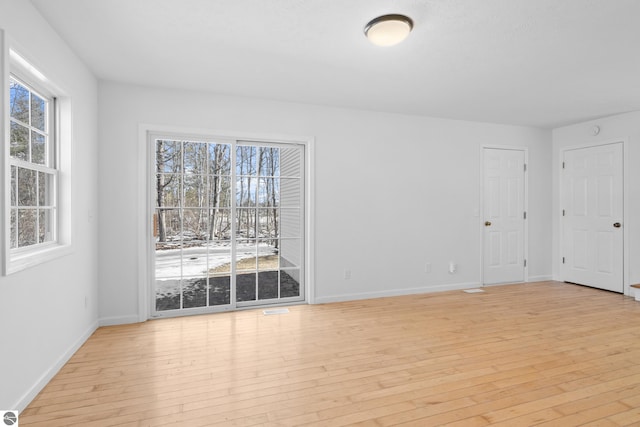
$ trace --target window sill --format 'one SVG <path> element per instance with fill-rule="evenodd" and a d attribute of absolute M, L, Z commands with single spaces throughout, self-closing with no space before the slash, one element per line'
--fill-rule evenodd
<path fill-rule="evenodd" d="M 9 275 L 44 263 L 68 255 L 72 253 L 72 248 L 70 244 L 52 244 L 17 253 L 10 253 L 6 260 L 5 267 L 5 275 Z"/>

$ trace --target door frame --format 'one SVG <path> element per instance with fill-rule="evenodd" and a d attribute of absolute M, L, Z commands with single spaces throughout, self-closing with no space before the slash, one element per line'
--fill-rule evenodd
<path fill-rule="evenodd" d="M 528 179 L 529 173 L 529 154 L 528 147 L 483 144 L 480 148 L 479 186 L 480 184 L 479 199 L 478 222 L 478 226 L 480 230 L 480 282 L 481 286 L 490 286 L 494 284 L 485 284 L 485 271 L 484 267 L 485 255 L 484 250 L 485 246 L 484 219 L 484 180 L 485 150 L 490 149 L 517 151 L 523 152 L 524 156 L 524 162 L 526 169 L 523 171 L 524 175 L 524 191 L 523 195 L 524 201 L 524 210 L 528 214 L 524 221 L 523 244 L 523 257 L 527 264 L 523 266 L 523 281 L 528 283 L 529 255 L 529 209 L 529 184 Z"/>
<path fill-rule="evenodd" d="M 315 239 L 314 204 L 314 138 L 307 136 L 253 133 L 234 131 L 224 131 L 208 129 L 148 124 L 139 124 L 138 131 L 137 213 L 138 281 L 138 321 L 143 322 L 150 319 L 152 311 L 150 295 L 154 250 L 152 246 L 152 217 L 155 207 L 152 192 L 150 193 L 152 172 L 156 173 L 149 139 L 152 134 L 173 135 L 179 138 L 190 137 L 207 140 L 245 140 L 269 143 L 294 143 L 304 146 L 304 266 L 305 300 L 295 304 L 315 303 L 314 280 Z M 260 306 L 248 306 L 246 307 L 235 307 L 234 310 L 255 309 Z M 204 314 L 195 311 L 191 314 Z M 180 315 L 189 315 L 188 312 Z"/>
<path fill-rule="evenodd" d="M 616 138 L 595 142 L 561 147 L 559 151 L 558 166 L 558 212 L 556 212 L 558 223 L 558 276 L 560 281 L 564 281 L 563 269 L 561 259 L 563 253 L 564 243 L 564 233 L 562 215 L 562 208 L 565 195 L 563 189 L 563 169 L 562 165 L 566 151 L 604 146 L 618 143 L 622 143 L 623 169 L 623 217 L 622 221 L 623 227 L 623 265 L 622 269 L 623 283 L 623 295 L 631 295 L 630 281 L 629 234 L 627 223 L 629 217 L 629 181 L 628 138 L 623 138 Z"/>

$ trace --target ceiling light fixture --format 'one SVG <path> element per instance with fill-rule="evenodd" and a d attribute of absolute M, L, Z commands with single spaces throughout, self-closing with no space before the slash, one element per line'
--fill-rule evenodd
<path fill-rule="evenodd" d="M 364 34 L 373 44 L 381 46 L 391 46 L 399 43 L 407 37 L 413 28 L 413 22 L 409 17 L 398 14 L 390 14 L 375 18 L 368 23 L 364 29 Z"/>

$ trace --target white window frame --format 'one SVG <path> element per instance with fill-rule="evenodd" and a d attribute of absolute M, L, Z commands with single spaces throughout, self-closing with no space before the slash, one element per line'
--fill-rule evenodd
<path fill-rule="evenodd" d="M 29 61 L 10 46 L 8 39 L 4 33 L 0 31 L 0 38 L 2 50 L 1 63 L 2 99 L 0 129 L 4 138 L 1 153 L 2 160 L 1 164 L 4 194 L 2 214 L 3 274 L 9 275 L 69 254 L 72 250 L 71 242 L 70 191 L 71 116 L 70 99 Z M 28 163 L 30 169 L 50 172 L 55 169 L 51 193 L 53 209 L 51 229 L 53 233 L 51 241 L 18 248 L 11 248 L 11 166 L 24 166 L 26 162 L 10 157 L 10 112 L 8 107 L 10 100 L 9 80 L 11 76 L 36 93 L 44 96 L 56 104 L 51 106 L 51 114 L 49 134 L 49 149 L 48 156 L 54 156 L 49 166 Z"/>

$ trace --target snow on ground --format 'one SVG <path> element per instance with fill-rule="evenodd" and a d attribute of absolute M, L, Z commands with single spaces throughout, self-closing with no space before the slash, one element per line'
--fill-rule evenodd
<path fill-rule="evenodd" d="M 156 295 L 163 294 L 174 294 L 179 293 L 180 277 L 205 276 L 208 270 L 231 262 L 231 248 L 230 244 L 215 243 L 181 249 L 170 249 L 155 251 Z M 256 244 L 236 244 L 236 259 L 239 260 L 256 256 Z M 277 250 L 272 246 L 263 243 L 257 246 L 257 256 L 264 256 L 277 254 Z"/>

